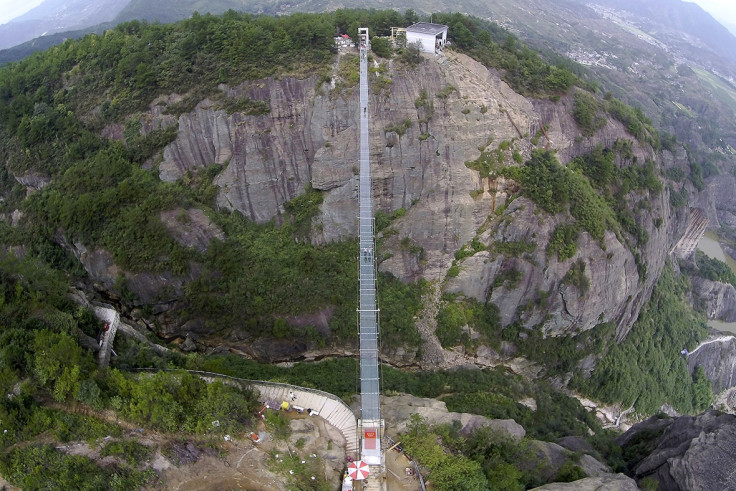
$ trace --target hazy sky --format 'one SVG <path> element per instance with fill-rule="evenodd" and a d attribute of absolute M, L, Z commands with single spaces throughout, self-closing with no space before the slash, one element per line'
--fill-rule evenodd
<path fill-rule="evenodd" d="M 720 21 L 736 25 L 736 2 L 733 0 L 692 0 Z M 32 8 L 40 4 L 44 0 L 0 0 L 0 24 L 3 24 L 16 17 L 26 12 Z"/>
<path fill-rule="evenodd" d="M 729 23 L 732 25 L 736 25 L 736 3 L 732 0 L 691 0 L 713 16 L 717 20 L 722 23 Z"/>
<path fill-rule="evenodd" d="M 39 4 L 44 0 L 0 0 L 0 24 L 6 23 L 10 20 L 28 11 Z"/>

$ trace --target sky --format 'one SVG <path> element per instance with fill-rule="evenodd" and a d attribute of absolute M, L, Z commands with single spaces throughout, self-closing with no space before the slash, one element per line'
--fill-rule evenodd
<path fill-rule="evenodd" d="M 692 0 L 722 23 L 727 23 L 732 26 L 736 26 L 736 2 L 733 0 Z M 24 13 L 43 2 L 43 0 L 0 0 L 0 24 L 3 24 L 16 17 Z"/>
<path fill-rule="evenodd" d="M 697 4 L 722 24 L 729 24 L 732 26 L 736 26 L 736 2 L 733 0 L 691 0 Z"/>
<path fill-rule="evenodd" d="M 14 18 L 23 14 L 43 2 L 43 0 L 0 0 L 0 24 L 3 24 Z"/>

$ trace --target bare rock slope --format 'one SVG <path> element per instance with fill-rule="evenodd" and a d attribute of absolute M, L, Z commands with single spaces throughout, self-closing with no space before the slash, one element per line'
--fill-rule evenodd
<path fill-rule="evenodd" d="M 485 178 L 464 164 L 479 157 L 481 150 L 498 150 L 505 165 L 515 165 L 514 160 L 531 158 L 532 151 L 549 143 L 534 137 L 544 123 L 550 144 L 563 165 L 600 144 L 611 145 L 617 140 L 632 140 L 632 158 L 616 161 L 622 167 L 650 159 L 678 164 L 683 155 L 657 154 L 649 147 L 639 145 L 620 123 L 611 120 L 591 138 L 583 137 L 572 118 L 572 97 L 564 96 L 557 102 L 528 99 L 510 89 L 497 74 L 464 55 L 453 54 L 446 60 L 425 59 L 416 69 L 391 61 L 383 61 L 381 83 L 373 78 L 370 108 L 373 191 L 377 209 L 390 212 L 404 207 L 406 214 L 391 224 L 392 235 L 384 237 L 384 259 L 379 267 L 409 282 L 421 278 L 441 281 L 444 291 L 498 304 L 503 325 L 518 321 L 528 328 L 540 325 L 545 335 L 569 335 L 589 329 L 604 321 L 616 323 L 620 340 L 624 337 L 650 293 L 668 252 L 687 226 L 687 209 L 671 210 L 667 187 L 660 194 L 644 192 L 630 198 L 635 220 L 647 231 L 648 241 L 636 248 L 632 239 L 608 231 L 603 244 L 582 233 L 575 256 L 562 262 L 545 252 L 555 225 L 572 219 L 568 214 L 550 215 L 523 197 L 508 203 L 508 197 L 518 192 L 518 185 L 502 178 Z M 270 102 L 270 113 L 258 115 L 230 114 L 208 98 L 178 119 L 178 137 L 165 149 L 159 169 L 161 179 L 171 182 L 216 163 L 224 166 L 213 182 L 219 187 L 217 205 L 239 211 L 257 223 L 281 218 L 284 203 L 303 193 L 307 185 L 324 193 L 320 213 L 313 221 L 311 239 L 316 244 L 357 236 L 357 163 L 359 99 L 354 87 L 331 89 L 314 77 L 302 80 L 287 78 L 247 82 L 237 87 L 221 86 L 224 96 Z M 532 244 L 533 251 L 517 256 L 493 252 L 493 244 L 507 242 Z M 589 286 L 585 290 L 563 280 L 574 263 L 583 263 Z M 476 239 L 485 249 L 456 263 L 456 274 L 448 275 L 458 249 Z M 498 281 L 511 271 L 521 272 L 520 282 Z"/>
<path fill-rule="evenodd" d="M 733 469 L 736 463 L 736 416 L 720 413 L 711 410 L 696 416 L 688 416 L 661 419 L 654 417 L 634 426 L 615 441 L 624 448 L 625 455 L 628 448 L 635 449 L 631 454 L 641 456 L 639 460 L 631 464 L 634 476 L 638 481 L 648 477 L 659 481 L 659 489 L 678 490 L 698 490 L 735 489 L 736 480 Z"/>

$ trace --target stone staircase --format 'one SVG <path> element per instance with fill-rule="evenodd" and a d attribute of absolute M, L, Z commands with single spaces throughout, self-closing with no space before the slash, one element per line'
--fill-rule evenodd
<path fill-rule="evenodd" d="M 264 403 L 271 401 L 281 404 L 282 400 L 288 402 L 296 409 L 312 415 L 321 417 L 327 422 L 339 430 L 346 439 L 346 453 L 354 458 L 358 457 L 359 449 L 357 419 L 350 407 L 335 396 L 327 393 L 312 390 L 286 384 L 264 383 L 254 382 L 249 385 L 260 393 L 259 400 Z"/>
<path fill-rule="evenodd" d="M 386 491 L 385 482 L 381 478 L 381 466 L 370 466 L 369 469 L 370 472 L 368 477 L 363 482 L 363 491 Z"/>

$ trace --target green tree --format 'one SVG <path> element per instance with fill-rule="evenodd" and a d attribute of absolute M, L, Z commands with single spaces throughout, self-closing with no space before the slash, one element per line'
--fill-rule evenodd
<path fill-rule="evenodd" d="M 407 26 L 419 22 L 419 17 L 415 11 L 410 8 L 405 11 L 404 15 L 404 19 Z"/>
<path fill-rule="evenodd" d="M 702 366 L 697 366 L 694 371 L 692 376 L 693 384 L 693 408 L 695 412 L 703 411 L 709 407 L 713 399 L 712 383 L 707 378 L 705 372 Z"/>
<path fill-rule="evenodd" d="M 446 491 L 456 490 L 471 491 L 488 489 L 488 482 L 479 464 L 462 455 L 452 455 L 445 452 L 438 442 L 437 436 L 417 414 L 413 414 L 407 429 L 407 433 L 402 436 L 402 444 L 409 454 L 429 470 L 429 480 L 434 483 L 436 489 Z"/>
<path fill-rule="evenodd" d="M 382 58 L 390 58 L 393 54 L 393 50 L 391 44 L 391 40 L 387 38 L 375 37 L 371 41 L 371 48 L 374 53 L 378 56 Z"/>
<path fill-rule="evenodd" d="M 418 43 L 408 43 L 401 56 L 401 60 L 406 63 L 412 66 L 415 66 L 422 62 L 423 58 L 422 59 L 421 48 Z"/>
<path fill-rule="evenodd" d="M 34 374 L 42 385 L 52 389 L 55 398 L 59 401 L 65 400 L 69 395 L 76 394 L 81 374 L 81 369 L 87 367 L 91 364 L 79 345 L 67 333 L 56 333 L 46 330 L 36 331 L 34 342 Z"/>

